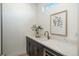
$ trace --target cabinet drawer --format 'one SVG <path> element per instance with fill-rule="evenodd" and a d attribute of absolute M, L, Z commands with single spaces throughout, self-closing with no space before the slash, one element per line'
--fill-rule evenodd
<path fill-rule="evenodd" d="M 44 56 L 57 56 L 55 54 L 51 52 L 46 49 L 44 49 Z"/>
<path fill-rule="evenodd" d="M 51 50 L 47 48 L 47 50 L 45 47 L 44 52 L 44 56 L 63 56 L 63 55 L 53 50 L 51 52 Z"/>

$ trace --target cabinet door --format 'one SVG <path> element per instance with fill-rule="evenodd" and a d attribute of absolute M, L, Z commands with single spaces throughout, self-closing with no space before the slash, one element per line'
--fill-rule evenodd
<path fill-rule="evenodd" d="M 37 55 L 39 56 L 43 56 L 43 47 L 42 46 L 38 44 L 37 47 Z"/>
<path fill-rule="evenodd" d="M 32 44 L 33 48 L 32 46 L 33 55 L 36 56 L 43 56 L 43 49 L 42 45 L 41 45 L 38 43 L 34 41 L 32 41 Z"/>
<path fill-rule="evenodd" d="M 38 50 L 36 43 L 33 43 L 32 46 L 33 56 L 38 56 L 38 55 L 37 48 Z"/>
<path fill-rule="evenodd" d="M 27 49 L 26 50 L 29 56 L 42 56 L 43 54 L 43 50 L 42 46 L 38 43 L 27 37 L 27 41 L 26 39 L 27 43 Z"/>
<path fill-rule="evenodd" d="M 34 55 L 33 43 L 32 42 L 28 42 L 30 43 L 29 48 L 29 55 L 32 56 Z"/>
<path fill-rule="evenodd" d="M 26 50 L 28 55 L 31 56 L 35 55 L 34 54 L 34 53 L 33 49 L 34 51 L 33 47 L 34 47 L 33 43 L 30 39 L 30 38 L 27 37 L 26 40 L 27 38 L 26 42 L 27 40 L 27 46 Z"/>
<path fill-rule="evenodd" d="M 28 37 L 26 37 L 26 51 L 29 56 L 30 50 L 30 48 L 29 50 L 30 46 L 30 42 Z"/>

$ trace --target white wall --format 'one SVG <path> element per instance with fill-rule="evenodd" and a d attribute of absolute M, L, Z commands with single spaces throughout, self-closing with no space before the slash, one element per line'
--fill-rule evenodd
<path fill-rule="evenodd" d="M 0 5 L 0 55 L 1 53 L 1 3 Z"/>
<path fill-rule="evenodd" d="M 29 34 L 30 35 L 32 33 L 30 27 L 34 24 L 36 23 L 36 5 L 34 4 L 11 4 L 7 3 L 9 4 L 5 3 L 7 4 L 3 4 L 3 29 L 4 27 L 3 31 L 5 31 L 3 33 L 4 37 L 3 35 L 4 39 L 3 37 L 4 41 L 4 54 L 9 55 L 17 55 L 21 53 L 21 52 L 25 52 L 26 50 L 26 35 Z"/>
<path fill-rule="evenodd" d="M 40 24 L 44 27 L 44 31 L 49 31 L 50 33 L 50 16 L 48 15 L 52 14 L 65 10 L 69 11 L 68 12 L 68 36 L 66 37 L 61 36 L 51 35 L 52 40 L 54 38 L 55 39 L 62 40 L 66 42 L 70 42 L 71 43 L 76 44 L 76 48 L 77 46 L 77 41 L 78 35 L 77 37 L 78 31 L 77 32 L 78 26 L 78 16 L 79 18 L 78 13 L 79 9 L 78 8 L 79 5 L 77 4 L 58 4 L 58 5 L 54 7 L 49 9 L 46 13 L 42 11 L 42 8 L 40 8 L 46 4 L 39 4 L 38 7 L 38 20 L 39 18 L 38 23 Z M 64 45 L 63 44 L 63 46 L 64 46 Z"/>

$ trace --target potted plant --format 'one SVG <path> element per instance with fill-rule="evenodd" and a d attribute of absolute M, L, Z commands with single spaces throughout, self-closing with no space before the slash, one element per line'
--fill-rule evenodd
<path fill-rule="evenodd" d="M 40 35 L 41 37 L 40 32 L 43 28 L 39 25 L 36 25 L 36 24 L 32 26 L 32 31 L 36 32 L 35 33 L 35 37 L 40 37 Z"/>

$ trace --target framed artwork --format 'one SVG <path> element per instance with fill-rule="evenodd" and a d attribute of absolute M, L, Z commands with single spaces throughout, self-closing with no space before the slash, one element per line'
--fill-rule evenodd
<path fill-rule="evenodd" d="M 53 14 L 50 15 L 50 32 L 53 36 L 54 35 L 67 36 L 67 10 L 66 10 Z"/>

